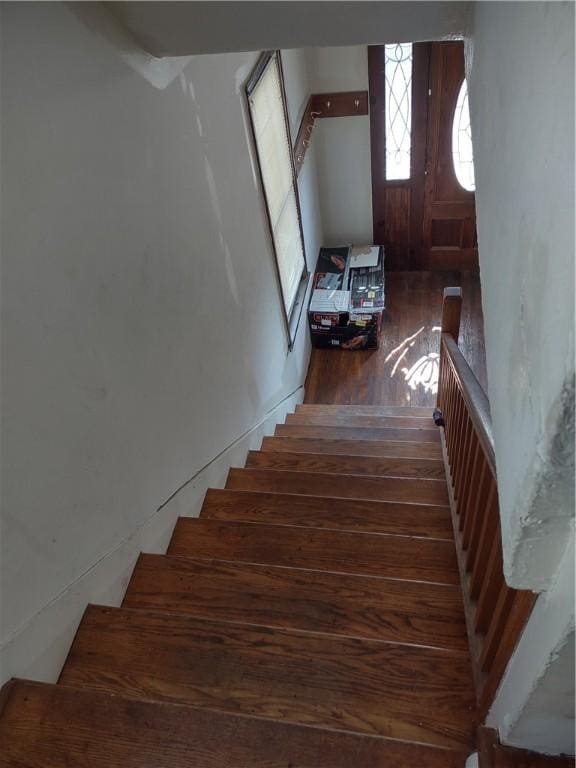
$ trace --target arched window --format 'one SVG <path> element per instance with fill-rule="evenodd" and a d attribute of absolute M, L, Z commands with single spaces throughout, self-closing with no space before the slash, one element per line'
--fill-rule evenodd
<path fill-rule="evenodd" d="M 458 181 L 465 190 L 470 191 L 475 191 L 475 183 L 472 141 L 467 86 L 465 78 L 460 89 L 453 118 L 452 137 L 452 154 L 455 173 Z"/>

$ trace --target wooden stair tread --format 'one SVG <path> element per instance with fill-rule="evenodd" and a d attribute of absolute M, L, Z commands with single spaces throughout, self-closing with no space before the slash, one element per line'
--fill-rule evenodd
<path fill-rule="evenodd" d="M 59 681 L 63 684 L 116 693 L 130 697 L 177 702 L 291 722 L 352 731 L 455 748 L 470 745 L 474 727 L 474 703 L 468 658 L 463 654 L 442 650 L 239 625 L 200 620 L 181 614 L 92 606 L 87 607 Z"/>
<path fill-rule="evenodd" d="M 224 489 L 209 489 L 205 497 L 200 516 L 223 520 L 247 521 L 360 531 L 365 532 L 386 533 L 444 539 L 453 541 L 453 531 L 449 507 L 419 505 L 415 504 L 328 498 L 313 496 Z"/>
<path fill-rule="evenodd" d="M 279 469 L 292 469 L 310 472 L 320 472 L 352 474 L 364 474 L 376 476 L 383 476 L 445 480 L 445 471 L 443 462 L 439 460 L 425 459 L 388 458 L 346 455 L 327 455 L 320 453 L 310 453 L 259 451 L 250 451 L 247 458 L 246 467 L 253 467 Z"/>
<path fill-rule="evenodd" d="M 367 499 L 385 501 L 418 503 L 444 506 L 448 504 L 448 494 L 446 480 L 411 479 L 302 471 L 250 468 L 232 468 L 229 472 L 225 488 L 245 490 L 257 490 L 330 497 Z"/>
<path fill-rule="evenodd" d="M 275 435 L 285 437 L 305 437 L 335 439 L 347 439 L 390 441 L 398 441 L 415 442 L 423 445 L 425 444 L 440 445 L 439 431 L 425 430 L 393 429 L 370 427 L 332 426 L 313 424 L 288 424 L 278 424 L 275 429 Z"/>
<path fill-rule="evenodd" d="M 392 406 L 370 405 L 344 405 L 317 403 L 303 403 L 296 406 L 296 412 L 323 413 L 344 413 L 358 415 L 414 417 L 419 418 L 432 418 L 433 411 L 433 407 L 413 406 Z"/>
<path fill-rule="evenodd" d="M 388 416 L 361 415 L 344 412 L 319 412 L 300 411 L 286 415 L 286 424 L 315 424 L 323 426 L 342 426 L 382 428 L 394 430 L 404 430 L 416 431 L 427 439 L 435 441 L 435 437 L 439 437 L 439 432 L 430 414 L 427 418 Z"/>
<path fill-rule="evenodd" d="M 202 618 L 282 628 L 291 628 L 322 633 L 438 647 L 469 652 L 460 589 L 450 586 L 327 573 L 272 566 L 261 566 L 212 560 L 206 561 L 157 555 L 141 555 L 136 565 L 123 602 L 124 607 L 182 612 Z"/>
<path fill-rule="evenodd" d="M 226 560 L 265 565 L 275 565 L 341 573 L 375 576 L 458 585 L 459 581 L 457 562 L 454 544 L 447 541 L 344 531 L 224 521 L 202 518 L 178 518 L 168 550 L 169 555 L 208 559 Z"/>
<path fill-rule="evenodd" d="M 364 428 L 386 430 L 390 435 L 397 434 L 397 438 L 392 439 L 421 441 L 426 442 L 440 442 L 440 434 L 432 419 L 380 417 L 329 414 L 325 413 L 304 413 L 300 412 L 286 415 L 285 425 L 299 425 L 310 426 Z"/>
<path fill-rule="evenodd" d="M 0 765 L 24 768 L 52 768 L 58 766 L 82 766 L 90 768 L 236 768 L 243 766 L 250 768 L 369 768 L 465 768 L 466 751 L 449 750 L 283 723 L 173 704 L 132 700 L 116 695 L 41 683 L 12 681 L 0 725 Z"/>
<path fill-rule="evenodd" d="M 375 457 L 412 458 L 434 459 L 442 462 L 442 452 L 440 444 L 430 443 L 417 443 L 405 441 L 398 441 L 356 440 L 312 438 L 265 436 L 262 442 L 261 450 L 318 453 L 325 455 L 339 454 Z"/>

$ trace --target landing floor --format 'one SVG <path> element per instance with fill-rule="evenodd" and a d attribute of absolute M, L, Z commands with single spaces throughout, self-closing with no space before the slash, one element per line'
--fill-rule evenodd
<path fill-rule="evenodd" d="M 386 277 L 387 308 L 384 318 L 380 349 L 372 351 L 313 350 L 306 385 L 305 403 L 314 403 L 433 406 L 436 398 L 439 343 L 443 288 L 447 286 L 460 286 L 463 291 L 463 307 L 459 346 L 483 388 L 487 388 L 482 311 L 479 276 L 470 272 L 413 272 L 387 272 Z"/>

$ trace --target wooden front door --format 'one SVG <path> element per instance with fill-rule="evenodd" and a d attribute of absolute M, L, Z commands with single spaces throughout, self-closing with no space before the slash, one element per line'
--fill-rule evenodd
<path fill-rule="evenodd" d="M 391 46 L 370 46 L 368 50 L 372 168 L 373 230 L 374 243 L 385 245 L 387 270 L 428 269 L 432 270 L 477 269 L 477 254 L 474 193 L 466 190 L 457 177 L 453 157 L 453 125 L 464 76 L 463 43 L 418 43 L 411 46 L 411 70 L 389 64 L 396 53 Z M 404 165 L 404 173 L 395 173 L 391 167 L 394 162 L 394 149 L 401 153 L 401 145 L 406 136 L 399 133 L 398 126 L 410 129 L 409 169 Z M 410 112 L 406 120 L 407 92 L 411 95 Z"/>
<path fill-rule="evenodd" d="M 458 179 L 453 156 L 453 144 L 458 138 L 453 139 L 454 129 L 458 134 L 458 121 L 461 105 L 458 101 L 464 79 L 464 63 L 463 44 L 459 42 L 449 43 L 435 43 L 431 44 L 430 69 L 430 105 L 428 120 L 424 193 L 423 238 L 420 264 L 423 269 L 477 269 L 478 265 L 474 192 L 466 189 Z M 463 179 L 466 184 L 470 179 Z"/>

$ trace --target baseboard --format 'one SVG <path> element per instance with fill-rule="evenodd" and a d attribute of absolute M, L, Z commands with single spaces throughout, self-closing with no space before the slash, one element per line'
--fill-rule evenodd
<path fill-rule="evenodd" d="M 113 550 L 102 558 L 27 622 L 18 633 L 12 636 L 0 650 L 0 685 L 12 677 L 20 677 L 55 683 L 59 675 L 84 610 L 89 603 L 117 606 L 121 603 L 136 560 L 140 552 L 165 553 L 176 519 L 180 516 L 198 516 L 208 487 L 223 487 L 230 466 L 244 466 L 248 451 L 259 447 L 263 436 L 272 434 L 276 424 L 284 421 L 286 413 L 290 412 L 303 400 L 304 388 L 300 387 L 275 407 L 258 423 L 228 446 L 173 494 L 151 517 Z"/>

